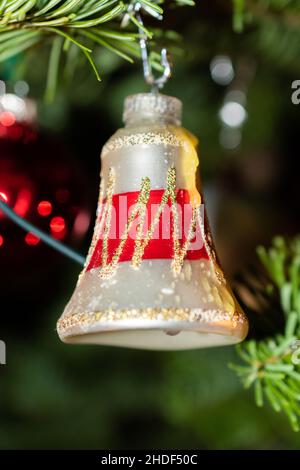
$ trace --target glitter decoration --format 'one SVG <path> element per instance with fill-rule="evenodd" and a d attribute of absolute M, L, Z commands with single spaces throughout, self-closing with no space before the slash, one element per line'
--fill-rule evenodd
<path fill-rule="evenodd" d="M 204 311 L 200 309 L 192 309 L 174 308 L 170 308 L 156 309 L 155 308 L 137 309 L 130 309 L 116 310 L 110 309 L 100 312 L 84 313 L 76 314 L 60 319 L 57 326 L 58 331 L 63 338 L 69 329 L 78 326 L 82 327 L 83 325 L 87 326 L 96 322 L 108 324 L 117 322 L 121 323 L 131 321 L 135 322 L 139 320 L 152 322 L 154 321 L 174 323 L 175 322 L 190 323 L 195 327 L 195 321 L 199 327 L 208 324 L 222 325 L 222 322 L 231 321 L 231 325 L 232 331 L 243 329 L 247 323 L 247 319 L 245 315 L 237 315 L 231 316 L 227 313 L 220 310 L 210 310 Z"/>
<path fill-rule="evenodd" d="M 111 178 L 108 183 L 108 194 L 106 203 L 107 209 L 107 217 L 105 225 L 105 233 L 103 242 L 102 263 L 102 268 L 100 271 L 99 276 L 105 279 L 113 275 L 117 267 L 118 262 L 124 246 L 127 240 L 130 230 L 135 219 L 139 216 L 141 216 L 140 227 L 143 220 L 146 209 L 146 205 L 149 198 L 150 182 L 148 178 L 144 178 L 142 182 L 141 189 L 136 205 L 129 218 L 124 231 L 121 242 L 113 255 L 110 263 L 107 262 L 108 254 L 108 247 L 112 206 L 112 195 L 114 184 L 114 180 Z M 110 174 L 112 174 L 114 170 L 110 169 Z M 139 246 L 140 237 L 137 241 Z M 139 228 L 139 233 L 142 231 Z"/>
<path fill-rule="evenodd" d="M 178 214 L 176 196 L 176 169 L 173 167 L 168 170 L 167 175 L 166 189 L 163 194 L 154 218 L 145 236 L 143 230 L 145 219 L 146 209 L 150 196 L 150 189 L 151 183 L 148 177 L 143 178 L 141 184 L 141 189 L 135 206 L 129 217 L 119 245 L 115 251 L 110 262 L 108 262 L 109 244 L 109 236 L 111 228 L 112 210 L 112 199 L 114 191 L 115 179 L 115 174 L 112 168 L 109 169 L 106 198 L 101 220 L 104 226 L 104 233 L 102 249 L 102 267 L 99 273 L 99 277 L 106 279 L 114 274 L 124 247 L 128 239 L 130 231 L 135 220 L 138 220 L 137 233 L 134 246 L 134 252 L 132 258 L 132 266 L 137 269 L 140 265 L 146 248 L 152 238 L 162 213 L 164 207 L 170 199 L 173 216 L 173 232 L 172 232 L 174 251 L 173 260 L 171 267 L 176 276 L 180 273 L 189 245 L 195 234 L 196 226 L 199 215 L 199 206 L 194 207 L 192 211 L 192 220 L 189 227 L 187 239 L 181 248 L 178 232 Z M 97 238 L 97 236 L 92 244 L 94 248 Z M 98 237 L 101 233 L 99 229 Z"/>
<path fill-rule="evenodd" d="M 185 148 L 187 144 L 185 140 L 180 138 L 175 134 L 171 131 L 170 126 L 163 132 L 154 132 L 138 133 L 134 135 L 124 135 L 120 137 L 113 137 L 107 142 L 103 148 L 102 152 L 102 156 L 105 157 L 108 153 L 119 150 L 124 147 L 127 147 L 139 145 L 159 145 Z"/>

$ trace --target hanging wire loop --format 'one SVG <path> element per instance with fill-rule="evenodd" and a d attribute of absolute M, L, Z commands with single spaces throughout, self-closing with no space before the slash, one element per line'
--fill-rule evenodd
<path fill-rule="evenodd" d="M 141 14 L 142 9 L 149 13 L 157 19 L 161 20 L 163 16 L 151 9 L 151 11 L 139 2 L 135 0 L 133 3 L 129 4 L 127 12 L 124 17 L 122 22 L 122 26 L 126 26 L 129 20 L 130 15 L 134 15 L 140 26 L 138 29 L 140 38 L 139 40 L 143 69 L 144 78 L 146 83 L 152 87 L 152 91 L 156 92 L 164 87 L 164 86 L 170 78 L 172 74 L 171 62 L 169 61 L 167 49 L 163 48 L 161 51 L 161 64 L 163 68 L 163 72 L 161 76 L 155 78 L 152 71 L 152 68 L 148 50 L 148 38 L 145 33 L 143 20 Z"/>

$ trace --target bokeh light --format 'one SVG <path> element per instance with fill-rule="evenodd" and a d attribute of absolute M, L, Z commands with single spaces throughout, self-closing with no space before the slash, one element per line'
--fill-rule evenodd
<path fill-rule="evenodd" d="M 37 207 L 37 210 L 39 214 L 40 215 L 44 217 L 45 217 L 51 214 L 52 210 L 52 205 L 50 201 L 44 200 L 40 202 Z"/>
<path fill-rule="evenodd" d="M 6 203 L 8 202 L 8 196 L 6 192 L 2 191 L 0 191 L 0 200 L 1 200 Z"/>
<path fill-rule="evenodd" d="M 50 225 L 51 231 L 56 234 L 61 233 L 65 230 L 65 221 L 63 217 L 58 216 L 51 218 Z"/>
<path fill-rule="evenodd" d="M 18 96 L 23 97 L 27 96 L 29 92 L 29 85 L 26 81 L 22 80 L 20 80 L 16 82 L 14 86 L 14 91 Z"/>
<path fill-rule="evenodd" d="M 40 243 L 40 238 L 36 236 L 36 235 L 31 232 L 28 232 L 25 237 L 25 241 L 27 245 L 31 246 L 35 246 Z"/>
<path fill-rule="evenodd" d="M 221 109 L 219 114 L 220 118 L 227 126 L 235 128 L 235 127 L 239 127 L 243 124 L 247 117 L 247 113 L 245 109 L 240 103 L 232 101 L 230 101 L 225 103 Z"/>
<path fill-rule="evenodd" d="M 78 236 L 85 234 L 88 229 L 90 222 L 90 215 L 89 213 L 85 211 L 81 211 L 77 216 L 74 223 L 74 231 L 77 236 L 80 235 Z"/>
<path fill-rule="evenodd" d="M 9 127 L 15 124 L 16 120 L 15 116 L 12 112 L 8 111 L 5 111 L 0 114 L 0 124 L 1 124 L 6 127 Z"/>
<path fill-rule="evenodd" d="M 229 84 L 233 80 L 234 76 L 234 71 L 231 59 L 227 56 L 221 55 L 222 56 L 217 56 L 213 58 L 210 64 L 210 70 L 212 78 L 216 83 L 224 86 Z"/>

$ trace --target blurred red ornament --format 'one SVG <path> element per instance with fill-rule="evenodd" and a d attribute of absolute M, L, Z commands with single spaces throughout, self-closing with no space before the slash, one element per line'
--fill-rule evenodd
<path fill-rule="evenodd" d="M 74 159 L 66 150 L 65 146 L 55 138 L 39 132 L 34 121 L 34 103 L 11 94 L 0 95 L 0 198 L 10 206 L 19 216 L 24 218 L 55 238 L 61 240 L 70 245 L 82 239 L 88 229 L 77 233 L 74 228 L 75 221 L 79 213 L 86 208 L 89 195 L 82 183 L 82 169 L 74 170 Z M 40 275 L 44 265 L 41 256 L 47 257 L 47 266 L 56 262 L 60 255 L 54 256 L 52 251 L 37 236 L 30 232 L 26 234 L 0 210 L 1 234 L 1 266 L 6 273 L 6 279 L 13 278 L 16 268 L 21 272 L 30 263 L 33 271 Z M 29 248 L 37 246 L 39 256 L 33 256 L 33 251 Z M 47 217 L 54 214 L 49 223 Z"/>

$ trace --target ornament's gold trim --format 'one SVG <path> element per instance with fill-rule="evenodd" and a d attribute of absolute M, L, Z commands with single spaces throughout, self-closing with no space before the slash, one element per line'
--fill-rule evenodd
<path fill-rule="evenodd" d="M 188 144 L 185 139 L 179 137 L 172 132 L 167 130 L 164 132 L 149 132 L 126 135 L 116 137 L 112 137 L 104 146 L 102 150 L 101 156 L 104 157 L 110 152 L 116 151 L 124 147 L 133 147 L 139 145 L 160 145 L 187 148 Z"/>
<path fill-rule="evenodd" d="M 60 337 L 67 337 L 71 329 L 78 327 L 82 329 L 81 334 L 87 333 L 87 327 L 98 324 L 111 326 L 117 324 L 122 329 L 121 323 L 130 321 L 135 322 L 141 321 L 145 322 L 148 321 L 153 322 L 153 328 L 157 322 L 162 329 L 162 322 L 173 322 L 186 323 L 190 324 L 189 328 L 196 329 L 201 327 L 201 325 L 219 325 L 223 331 L 228 330 L 227 334 L 236 330 L 243 332 L 244 336 L 247 334 L 248 326 L 248 321 L 244 313 L 240 311 L 235 312 L 233 316 L 224 311 L 218 310 L 206 310 L 199 308 L 176 308 L 171 307 L 167 308 L 120 309 L 116 310 L 111 309 L 95 312 L 82 313 L 67 315 L 60 318 L 57 323 L 57 330 Z M 151 324 L 146 326 L 150 328 Z"/>

